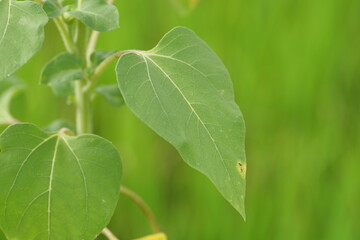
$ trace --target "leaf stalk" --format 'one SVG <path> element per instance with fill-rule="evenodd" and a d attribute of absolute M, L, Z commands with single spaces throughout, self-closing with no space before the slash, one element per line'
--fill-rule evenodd
<path fill-rule="evenodd" d="M 102 234 L 108 238 L 110 240 L 118 240 L 120 239 L 116 237 L 108 228 L 104 228 L 102 231 Z"/>
<path fill-rule="evenodd" d="M 96 85 L 98 79 L 101 75 L 111 63 L 115 60 L 119 58 L 123 55 L 129 53 L 134 53 L 138 54 L 142 52 L 138 50 L 123 50 L 125 51 L 120 51 L 116 53 L 115 53 L 107 58 L 97 67 L 95 71 L 90 78 L 90 80 L 83 90 L 85 92 L 87 92 L 93 89 Z"/>
<path fill-rule="evenodd" d="M 72 40 L 71 36 L 70 36 L 68 28 L 66 24 L 62 18 L 60 17 L 58 18 L 54 18 L 53 20 L 61 36 L 64 43 L 64 45 L 68 53 L 75 54 L 77 53 L 77 48 Z"/>
<path fill-rule="evenodd" d="M 157 233 L 160 232 L 160 228 L 158 223 L 152 211 L 151 210 L 142 198 L 133 191 L 123 186 L 121 186 L 120 189 L 120 193 L 121 193 L 131 199 L 141 210 L 144 214 L 148 221 L 153 232 L 153 233 Z"/>

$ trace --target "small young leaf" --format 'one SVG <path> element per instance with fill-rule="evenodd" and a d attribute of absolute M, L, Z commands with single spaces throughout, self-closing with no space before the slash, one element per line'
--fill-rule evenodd
<path fill-rule="evenodd" d="M 9 0 L 2 0 L 0 3 L 0 56 L 0 81 L 14 72 L 27 62 L 40 48 L 44 39 L 44 27 L 48 20 L 48 17 L 40 5 L 34 2 Z"/>
<path fill-rule="evenodd" d="M 52 88 L 54 93 L 59 96 L 66 96 L 70 95 L 73 91 L 74 81 L 78 80 L 83 78 L 83 74 L 82 69 L 83 65 L 83 61 L 80 57 L 67 53 L 61 53 L 50 61 L 47 65 L 43 68 L 41 76 L 41 83 L 47 85 L 48 85 Z"/>
<path fill-rule="evenodd" d="M 66 129 L 67 129 L 74 133 L 76 132 L 76 128 L 75 128 L 74 124 L 66 120 L 62 119 L 58 119 L 50 123 L 50 124 L 43 128 L 45 132 L 55 132 L 65 128 Z"/>
<path fill-rule="evenodd" d="M 109 222 L 117 204 L 119 194 L 121 171 L 121 162 L 118 152 L 110 142 L 98 136 L 88 134 L 75 137 L 65 135 L 63 131 L 50 135 L 31 124 L 18 124 L 8 127 L 0 136 L 0 226 L 8 239 L 26 240 L 31 239 L 76 239 L 93 240 Z"/>
<path fill-rule="evenodd" d="M 49 18 L 55 18 L 59 16 L 63 13 L 63 9 L 60 6 L 58 1 L 56 0 L 46 0 L 44 3 L 43 8 L 44 10 L 47 14 Z"/>
<path fill-rule="evenodd" d="M 119 89 L 117 85 L 102 85 L 96 88 L 96 92 L 105 98 L 108 102 L 116 107 L 120 107 L 121 106 L 124 104 L 124 100 Z"/>
<path fill-rule="evenodd" d="M 23 86 L 20 81 L 16 78 L 12 76 L 2 81 L 0 81 L 0 125 L 4 125 L 13 123 L 14 122 L 14 118 L 12 116 L 10 112 L 10 104 L 12 99 L 17 92 L 23 88 Z"/>
<path fill-rule="evenodd" d="M 79 9 L 67 12 L 70 15 L 76 18 L 82 22 L 89 27 L 97 31 L 102 32 L 110 31 L 119 27 L 119 15 L 118 11 L 116 7 L 108 3 L 104 0 L 85 0 Z"/>
<path fill-rule="evenodd" d="M 222 194 L 245 219 L 244 201 L 245 191 L 245 178 L 246 170 L 244 137 L 245 139 L 245 129 L 243 117 L 234 99 L 234 94 L 231 79 L 224 65 L 212 50 L 193 32 L 183 27 L 177 27 L 165 35 L 158 45 L 150 51 L 134 51 L 124 55 L 119 59 L 116 70 L 119 86 L 126 103 L 133 112 L 151 128 L 175 147 L 187 163 L 207 176 Z"/>
<path fill-rule="evenodd" d="M 158 233 L 154 234 L 140 238 L 136 239 L 133 240 L 166 240 L 168 239 L 166 235 L 163 233 Z"/>
<path fill-rule="evenodd" d="M 93 52 L 90 58 L 91 61 L 94 66 L 97 66 L 104 61 L 104 60 L 112 55 L 118 51 L 110 51 L 98 50 L 94 52 Z"/>

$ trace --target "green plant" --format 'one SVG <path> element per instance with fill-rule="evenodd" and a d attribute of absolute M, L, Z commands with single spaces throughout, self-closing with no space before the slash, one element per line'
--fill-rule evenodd
<path fill-rule="evenodd" d="M 118 12 L 116 7 L 104 0 L 66 1 L 48 0 L 43 3 L 26 1 L 2 0 L 0 4 L 0 107 L 0 124 L 12 124 L 0 135 L 0 227 L 9 239 L 94 239 L 101 231 L 110 238 L 114 238 L 106 227 L 112 217 L 120 192 L 126 194 L 142 208 L 151 223 L 154 233 L 160 231 L 151 212 L 135 193 L 124 187 L 120 188 L 120 180 L 122 173 L 121 160 L 115 147 L 102 137 L 92 134 L 92 101 L 95 94 L 101 95 L 112 104 L 118 107 L 125 104 L 146 124 L 175 147 L 186 162 L 209 178 L 228 202 L 245 218 L 244 204 L 246 164 L 244 146 L 245 127 L 242 115 L 234 100 L 233 88 L 229 74 L 221 61 L 206 44 L 190 30 L 183 27 L 176 27 L 164 36 L 156 47 L 148 51 L 132 50 L 108 52 L 95 50 L 99 33 L 118 28 Z M 54 58 L 43 68 L 40 82 L 51 87 L 55 95 L 68 97 L 75 107 L 76 115 L 76 126 L 73 130 L 70 124 L 57 120 L 48 129 L 41 129 L 33 124 L 21 123 L 10 115 L 9 106 L 11 98 L 22 86 L 12 74 L 29 60 L 41 47 L 44 37 L 44 28 L 49 18 L 54 21 L 67 50 Z M 99 80 L 102 73 L 110 63 L 118 59 L 116 70 L 117 82 L 112 85 L 100 85 Z M 157 234 L 154 238 L 163 239 L 165 235 Z"/>

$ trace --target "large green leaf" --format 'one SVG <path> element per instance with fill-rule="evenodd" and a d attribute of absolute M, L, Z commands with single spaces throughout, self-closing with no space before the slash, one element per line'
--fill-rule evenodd
<path fill-rule="evenodd" d="M 13 123 L 15 120 L 12 116 L 10 112 L 10 107 L 11 101 L 14 96 L 17 92 L 23 88 L 23 86 L 19 80 L 15 77 L 12 76 L 2 81 L 0 81 L 0 125 Z"/>
<path fill-rule="evenodd" d="M 61 53 L 50 61 L 44 68 L 41 75 L 41 83 L 48 85 L 52 88 L 54 93 L 59 96 L 65 96 L 70 95 L 73 91 L 74 85 L 74 81 L 77 80 L 83 79 L 83 73 L 82 69 L 83 65 L 83 61 L 80 57 L 67 53 Z"/>
<path fill-rule="evenodd" d="M 121 57 L 117 65 L 117 74 L 119 86 L 126 103 L 134 113 L 157 133 L 172 144 L 176 148 L 187 163 L 210 178 L 220 192 L 239 212 L 245 218 L 244 204 L 246 163 L 244 145 L 245 129 L 243 117 L 235 102 L 231 79 L 223 63 L 209 47 L 191 31 L 182 27 L 177 27 L 165 35 L 158 45 L 150 51 L 133 51 Z"/>
<path fill-rule="evenodd" d="M 39 50 L 43 42 L 44 36 L 44 25 L 47 23 L 48 19 L 46 14 L 40 5 L 34 2 L 9 0 L 0 0 L 0 56 L 0 80 L 1 80 L 10 75 L 23 65 Z"/>
<path fill-rule="evenodd" d="M 68 136 L 62 131 L 52 135 L 47 134 L 34 125 L 28 124 L 17 124 L 9 127 L 0 135 L 0 225 L 8 239 L 26 240 L 33 239 L 39 240 L 44 239 L 94 239 L 109 222 L 114 211 L 118 200 L 121 174 L 121 164 L 118 152 L 111 143 L 100 137 L 93 135 L 81 135 L 77 137 Z"/>
<path fill-rule="evenodd" d="M 110 31 L 119 27 L 119 15 L 118 11 L 116 7 L 108 3 L 104 0 L 85 0 L 85 2 L 81 5 L 79 9 L 68 12 L 68 14 L 78 19 L 85 24 L 91 28 L 97 31 L 103 32 Z"/>

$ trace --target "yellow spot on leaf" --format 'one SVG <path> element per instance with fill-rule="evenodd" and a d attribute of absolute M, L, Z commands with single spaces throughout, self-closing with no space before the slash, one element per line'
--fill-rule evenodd
<path fill-rule="evenodd" d="M 242 177 L 243 178 L 245 179 L 246 175 L 246 163 L 242 163 L 241 161 L 238 161 L 236 167 L 238 171 Z"/>

